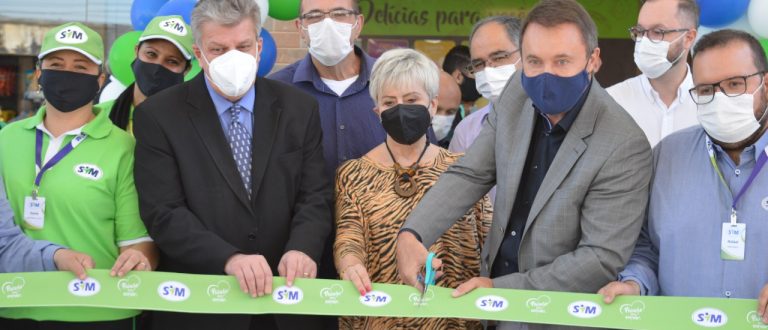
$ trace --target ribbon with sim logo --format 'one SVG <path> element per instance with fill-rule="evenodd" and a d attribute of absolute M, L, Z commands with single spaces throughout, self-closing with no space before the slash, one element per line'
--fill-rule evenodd
<path fill-rule="evenodd" d="M 720 329 L 768 329 L 768 325 L 762 323 L 755 310 L 757 304 L 756 300 L 707 298 L 622 296 L 609 305 L 602 303 L 602 297 L 595 294 L 499 289 L 478 289 L 460 298 L 451 298 L 451 289 L 432 286 L 424 294 L 409 286 L 375 283 L 372 291 L 362 297 L 349 281 L 312 279 L 297 279 L 292 287 L 285 286 L 284 278 L 275 277 L 272 295 L 253 299 L 241 291 L 235 278 L 230 276 L 202 275 L 155 272 L 133 272 L 122 278 L 109 277 L 107 270 L 91 270 L 87 280 L 73 279 L 72 274 L 67 272 L 13 273 L 0 274 L 0 308 L 27 307 L 72 306 L 152 310 L 216 314 L 260 314 L 264 313 L 394 317 L 447 317 L 564 325 L 633 329 L 683 329 L 716 327 Z"/>

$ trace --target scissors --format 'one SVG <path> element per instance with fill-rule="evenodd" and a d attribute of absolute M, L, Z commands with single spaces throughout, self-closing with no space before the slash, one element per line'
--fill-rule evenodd
<path fill-rule="evenodd" d="M 436 270 L 432 266 L 432 262 L 435 257 L 435 253 L 431 251 L 428 255 L 426 262 L 424 266 L 425 270 L 425 274 L 422 279 L 421 274 L 419 274 L 419 279 L 420 283 L 423 279 L 423 287 L 421 294 L 420 301 L 423 301 L 425 295 L 430 285 L 435 285 Z"/>

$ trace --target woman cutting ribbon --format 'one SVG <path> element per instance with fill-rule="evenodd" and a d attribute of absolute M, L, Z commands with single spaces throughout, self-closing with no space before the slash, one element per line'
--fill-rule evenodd
<path fill-rule="evenodd" d="M 361 158 L 344 163 L 338 170 L 336 184 L 336 218 L 337 232 L 334 250 L 336 267 L 343 279 L 352 281 L 362 295 L 372 290 L 370 282 L 399 283 L 395 260 L 395 239 L 406 217 L 442 173 L 461 156 L 429 143 L 426 134 L 436 110 L 439 79 L 437 66 L 421 53 L 408 49 L 398 49 L 385 52 L 373 67 L 370 85 L 371 95 L 376 104 L 375 112 L 380 116 L 387 135 L 386 141 Z M 453 288 L 480 273 L 480 249 L 491 222 L 492 211 L 489 199 L 485 197 L 451 228 L 430 248 L 443 262 L 442 274 L 435 285 Z M 478 321 L 452 319 L 378 318 L 370 317 L 342 317 L 340 324 L 341 329 L 382 329 L 407 328 L 452 329 L 481 328 Z M 427 303 L 430 297 L 428 291 L 423 301 L 407 302 L 416 305 Z"/>

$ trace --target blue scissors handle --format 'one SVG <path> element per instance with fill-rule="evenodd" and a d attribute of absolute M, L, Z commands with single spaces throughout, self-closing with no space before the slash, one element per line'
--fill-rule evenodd
<path fill-rule="evenodd" d="M 435 279 L 436 271 L 432 266 L 432 262 L 435 257 L 435 253 L 431 251 L 428 255 L 425 265 L 425 273 L 424 282 L 425 288 L 430 285 L 434 285 L 435 283 Z"/>

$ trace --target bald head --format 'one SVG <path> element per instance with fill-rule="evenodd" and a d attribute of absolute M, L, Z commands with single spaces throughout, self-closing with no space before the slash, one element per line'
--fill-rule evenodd
<path fill-rule="evenodd" d="M 454 78 L 449 74 L 443 71 L 440 72 L 438 98 L 437 115 L 452 115 L 457 111 L 461 102 L 461 92 L 459 86 Z"/>

